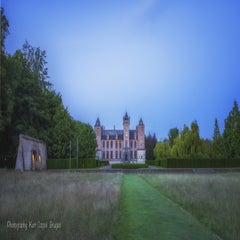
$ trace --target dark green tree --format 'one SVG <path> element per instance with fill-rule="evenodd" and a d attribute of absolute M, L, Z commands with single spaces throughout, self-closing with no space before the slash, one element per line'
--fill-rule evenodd
<path fill-rule="evenodd" d="M 4 100 L 3 100 L 5 92 L 4 91 L 6 83 L 7 85 L 6 76 L 6 64 L 7 57 L 5 53 L 5 40 L 7 36 L 9 33 L 8 29 L 9 25 L 8 21 L 4 13 L 4 10 L 1 6 L 0 11 L 0 15 L 1 13 L 0 20 L 0 24 L 1 28 L 0 31 L 0 43 L 1 47 L 0 58 L 0 136 L 1 140 L 3 137 L 3 133 L 5 126 L 5 120 L 6 116 L 5 115 L 7 114 L 5 108 L 6 103 L 4 103 Z M 0 142 L 0 145 L 2 145 L 2 142 Z"/>
<path fill-rule="evenodd" d="M 1 51 L 1 55 L 4 52 L 5 48 L 5 40 L 9 33 L 8 27 L 9 29 L 9 23 L 4 13 L 4 11 L 3 7 L 0 7 L 0 12 L 1 16 L 0 17 L 1 19 L 0 24 L 1 28 L 0 33 L 0 39 Z"/>
<path fill-rule="evenodd" d="M 224 157 L 224 147 L 223 138 L 220 132 L 218 121 L 219 120 L 215 119 L 214 127 L 214 131 L 212 145 L 211 156 L 215 158 L 220 158 Z"/>
<path fill-rule="evenodd" d="M 146 159 L 149 160 L 153 160 L 155 159 L 154 154 L 154 149 L 157 143 L 157 139 L 155 133 L 152 135 L 149 133 L 147 137 L 145 137 L 145 143 L 146 155 Z"/>
<path fill-rule="evenodd" d="M 67 109 L 64 107 L 61 96 L 51 89 L 51 84 L 48 80 L 48 73 L 46 56 L 46 52 L 37 47 L 33 47 L 27 42 L 24 43 L 22 49 L 16 51 L 14 55 L 6 54 L 4 46 L 5 39 L 8 34 L 8 21 L 4 14 L 3 8 L 1 8 L 1 51 L 0 106 L 0 166 L 5 166 L 14 167 L 15 165 L 19 134 L 22 133 L 42 140 L 47 143 L 48 157 L 53 158 L 64 158 L 69 157 L 70 153 L 69 145 L 70 141 L 74 142 L 78 136 L 81 150 L 80 157 L 95 157 L 96 140 L 94 132 L 90 125 L 81 123 L 81 132 L 78 134 L 76 129 L 78 124 L 74 122 Z"/>
<path fill-rule="evenodd" d="M 234 105 L 228 116 L 225 120 L 225 128 L 223 134 L 223 140 L 225 148 L 226 153 L 226 157 L 231 158 L 240 158 L 240 114 L 237 102 L 235 101 L 234 100 Z"/>

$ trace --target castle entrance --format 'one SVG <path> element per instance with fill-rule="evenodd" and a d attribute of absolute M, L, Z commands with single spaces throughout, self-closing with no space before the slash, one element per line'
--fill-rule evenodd
<path fill-rule="evenodd" d="M 128 152 L 125 152 L 124 156 L 124 160 L 127 161 L 128 161 Z"/>

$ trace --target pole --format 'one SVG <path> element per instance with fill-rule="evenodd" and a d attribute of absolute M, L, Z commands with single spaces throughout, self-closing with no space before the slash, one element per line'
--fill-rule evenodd
<path fill-rule="evenodd" d="M 71 168 L 71 140 L 70 142 L 70 170 Z"/>
<path fill-rule="evenodd" d="M 77 157 L 76 168 L 78 168 L 78 137 L 77 140 Z"/>

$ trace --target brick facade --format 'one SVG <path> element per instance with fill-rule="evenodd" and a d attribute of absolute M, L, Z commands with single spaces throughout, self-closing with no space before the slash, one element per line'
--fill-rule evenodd
<path fill-rule="evenodd" d="M 145 138 L 144 125 L 142 119 L 140 119 L 139 123 L 136 127 L 136 130 L 130 130 L 130 118 L 126 112 L 123 118 L 123 130 L 105 130 L 103 126 L 101 126 L 99 118 L 97 118 L 96 122 L 94 127 L 96 136 L 97 144 L 97 158 L 100 160 L 110 160 L 115 161 L 130 162 L 145 163 Z"/>

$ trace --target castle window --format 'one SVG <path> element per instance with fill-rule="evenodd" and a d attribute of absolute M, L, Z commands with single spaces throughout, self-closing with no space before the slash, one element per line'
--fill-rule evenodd
<path fill-rule="evenodd" d="M 111 149 L 113 146 L 113 141 L 111 141 L 110 143 Z"/>
<path fill-rule="evenodd" d="M 105 151 L 103 151 L 103 159 L 105 159 Z"/>
<path fill-rule="evenodd" d="M 118 148 L 118 143 L 119 142 L 115 141 L 115 148 Z"/>
<path fill-rule="evenodd" d="M 121 140 L 119 143 L 119 148 L 123 147 L 121 145 Z"/>
<path fill-rule="evenodd" d="M 110 154 L 110 159 L 113 159 L 113 151 L 111 151 Z"/>
<path fill-rule="evenodd" d="M 107 148 L 109 148 L 109 141 L 107 141 Z"/>
<path fill-rule="evenodd" d="M 105 147 L 105 141 L 102 141 L 102 145 L 104 149 Z"/>
<path fill-rule="evenodd" d="M 107 153 L 106 156 L 107 154 L 106 159 L 109 159 L 109 151 L 105 152 Z"/>
<path fill-rule="evenodd" d="M 118 159 L 118 152 L 116 150 L 115 154 L 115 158 Z"/>

